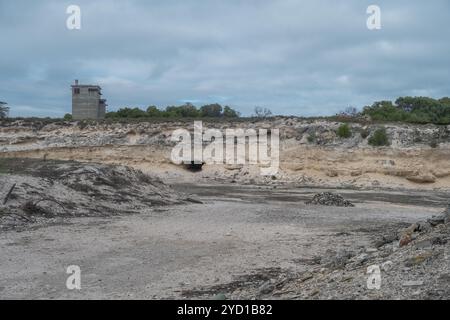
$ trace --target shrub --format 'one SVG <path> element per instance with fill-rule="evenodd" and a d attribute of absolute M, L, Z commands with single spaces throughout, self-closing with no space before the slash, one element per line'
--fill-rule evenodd
<path fill-rule="evenodd" d="M 71 114 L 67 113 L 68 114 L 65 114 L 63 119 L 66 121 L 71 121 L 73 118 Z"/>
<path fill-rule="evenodd" d="M 313 132 L 309 134 L 307 138 L 307 141 L 310 143 L 312 143 L 316 141 L 316 136 L 315 132 Z"/>
<path fill-rule="evenodd" d="M 337 135 L 342 138 L 350 138 L 352 134 L 350 126 L 346 123 L 340 125 L 337 131 Z"/>
<path fill-rule="evenodd" d="M 381 129 L 377 129 L 369 139 L 368 141 L 369 145 L 374 146 L 386 146 L 390 145 L 390 143 L 385 128 L 379 128 Z"/>
<path fill-rule="evenodd" d="M 438 141 L 435 139 L 434 139 L 429 143 L 431 144 L 429 144 L 431 148 L 437 148 L 438 146 Z"/>
<path fill-rule="evenodd" d="M 254 112 L 253 117 L 260 118 L 267 118 L 272 116 L 272 112 L 271 110 L 267 108 L 264 108 L 257 106 L 254 108 Z"/>

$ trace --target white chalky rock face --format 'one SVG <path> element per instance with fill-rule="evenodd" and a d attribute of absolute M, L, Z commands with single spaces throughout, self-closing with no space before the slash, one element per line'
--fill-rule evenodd
<path fill-rule="evenodd" d="M 222 132 L 228 128 L 249 130 L 278 129 L 280 133 L 279 169 L 273 177 L 260 175 L 262 166 L 247 164 L 232 173 L 225 165 L 213 164 L 205 166 L 201 172 L 195 174 L 195 179 L 206 180 L 234 181 L 238 183 L 276 184 L 280 182 L 295 183 L 309 186 L 371 188 L 424 189 L 431 190 L 435 189 L 450 190 L 450 126 L 399 124 L 384 124 L 390 145 L 382 147 L 373 147 L 368 144 L 368 139 L 382 125 L 353 123 L 349 124 L 351 132 L 350 138 L 340 138 L 336 132 L 341 124 L 337 122 L 323 121 L 307 121 L 291 117 L 277 117 L 271 120 L 245 121 L 203 121 L 203 129 L 217 129 Z M 193 180 L 193 174 L 171 163 L 170 155 L 175 143 L 170 139 L 173 132 L 178 129 L 194 130 L 194 122 L 152 122 L 130 123 L 82 122 L 53 122 L 20 120 L 12 122 L 2 121 L 0 127 L 0 157 L 28 157 L 44 159 L 78 160 L 121 164 L 152 172 L 166 178 L 189 181 Z"/>

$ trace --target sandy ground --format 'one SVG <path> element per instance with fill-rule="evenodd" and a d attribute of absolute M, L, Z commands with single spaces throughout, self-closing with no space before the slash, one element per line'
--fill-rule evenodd
<path fill-rule="evenodd" d="M 440 212 L 446 204 L 445 194 L 421 192 L 412 193 L 338 190 L 348 199 L 355 203 L 355 208 L 342 208 L 306 205 L 302 202 L 318 190 L 310 189 L 221 185 L 174 185 L 176 189 L 196 194 L 205 203 L 171 206 L 154 210 L 144 214 L 99 218 L 74 218 L 60 224 L 49 225 L 20 232 L 8 231 L 0 234 L 0 298 L 37 299 L 147 299 L 211 297 L 222 292 L 231 298 L 254 298 L 245 290 L 245 286 L 259 286 L 265 275 L 293 274 L 307 270 L 310 266 L 306 262 L 314 257 L 327 255 L 332 250 L 346 249 L 351 250 L 370 246 L 376 235 L 388 228 L 398 228 Z M 77 264 L 81 269 L 81 290 L 67 290 L 66 285 L 66 267 Z"/>

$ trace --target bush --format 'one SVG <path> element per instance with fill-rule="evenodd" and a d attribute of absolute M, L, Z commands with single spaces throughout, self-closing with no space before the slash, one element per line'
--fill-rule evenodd
<path fill-rule="evenodd" d="M 374 133 L 369 139 L 368 141 L 369 145 L 374 146 L 386 146 L 390 145 L 390 143 L 385 128 L 379 128 L 381 129 L 377 129 Z"/>
<path fill-rule="evenodd" d="M 66 121 L 71 121 L 73 118 L 71 114 L 67 113 L 68 114 L 65 114 L 63 119 Z"/>
<path fill-rule="evenodd" d="M 254 112 L 253 117 L 260 118 L 267 118 L 272 116 L 272 112 L 271 110 L 267 108 L 264 108 L 257 106 L 254 108 Z"/>
<path fill-rule="evenodd" d="M 310 143 L 312 143 L 316 141 L 316 136 L 315 132 L 313 132 L 309 134 L 307 138 L 307 141 Z"/>
<path fill-rule="evenodd" d="M 352 134 L 350 126 L 346 123 L 340 125 L 337 131 L 337 135 L 342 138 L 350 138 Z"/>
<path fill-rule="evenodd" d="M 429 144 L 431 148 L 437 148 L 439 144 L 437 140 L 435 139 L 434 139 L 429 143 L 431 144 Z"/>

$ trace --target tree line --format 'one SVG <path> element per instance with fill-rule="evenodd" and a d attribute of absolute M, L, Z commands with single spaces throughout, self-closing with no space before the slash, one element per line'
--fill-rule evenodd
<path fill-rule="evenodd" d="M 431 123 L 436 124 L 450 124 L 450 97 L 444 97 L 440 99 L 435 99 L 427 97 L 400 97 L 394 101 L 379 101 L 374 103 L 370 106 L 366 106 L 358 115 L 367 116 L 372 120 L 377 121 L 388 121 L 405 122 L 423 124 Z"/>
<path fill-rule="evenodd" d="M 128 107 L 122 108 L 116 111 L 108 112 L 105 117 L 111 119 L 136 118 L 198 118 L 202 117 L 215 118 L 236 118 L 240 117 L 240 113 L 228 106 L 223 107 L 218 103 L 205 105 L 198 108 L 194 105 L 190 103 L 187 103 L 180 106 L 169 106 L 162 110 L 155 106 L 150 106 L 145 110 L 138 108 L 130 108 Z"/>
<path fill-rule="evenodd" d="M 405 122 L 423 124 L 431 123 L 434 124 L 450 124 L 450 97 L 444 97 L 440 99 L 436 99 L 427 97 L 399 97 L 394 102 L 387 100 L 374 102 L 371 106 L 366 106 L 360 111 L 354 107 L 350 107 L 336 115 L 340 118 L 344 117 L 350 120 L 356 120 L 363 118 L 374 121 L 386 121 Z M 203 117 L 208 118 L 237 118 L 241 116 L 239 112 L 228 106 L 222 106 L 216 103 L 204 105 L 199 108 L 189 102 L 180 106 L 169 106 L 164 109 L 161 109 L 155 106 L 150 106 L 145 110 L 138 108 L 132 108 L 126 107 L 106 114 L 106 118 L 112 119 L 135 118 L 199 118 Z M 272 116 L 272 112 L 268 108 L 255 107 L 253 117 L 265 118 Z M 0 101 L 0 119 L 4 119 L 8 117 L 10 109 L 5 102 Z M 71 114 L 67 114 L 64 118 L 66 120 L 72 120 Z"/>

